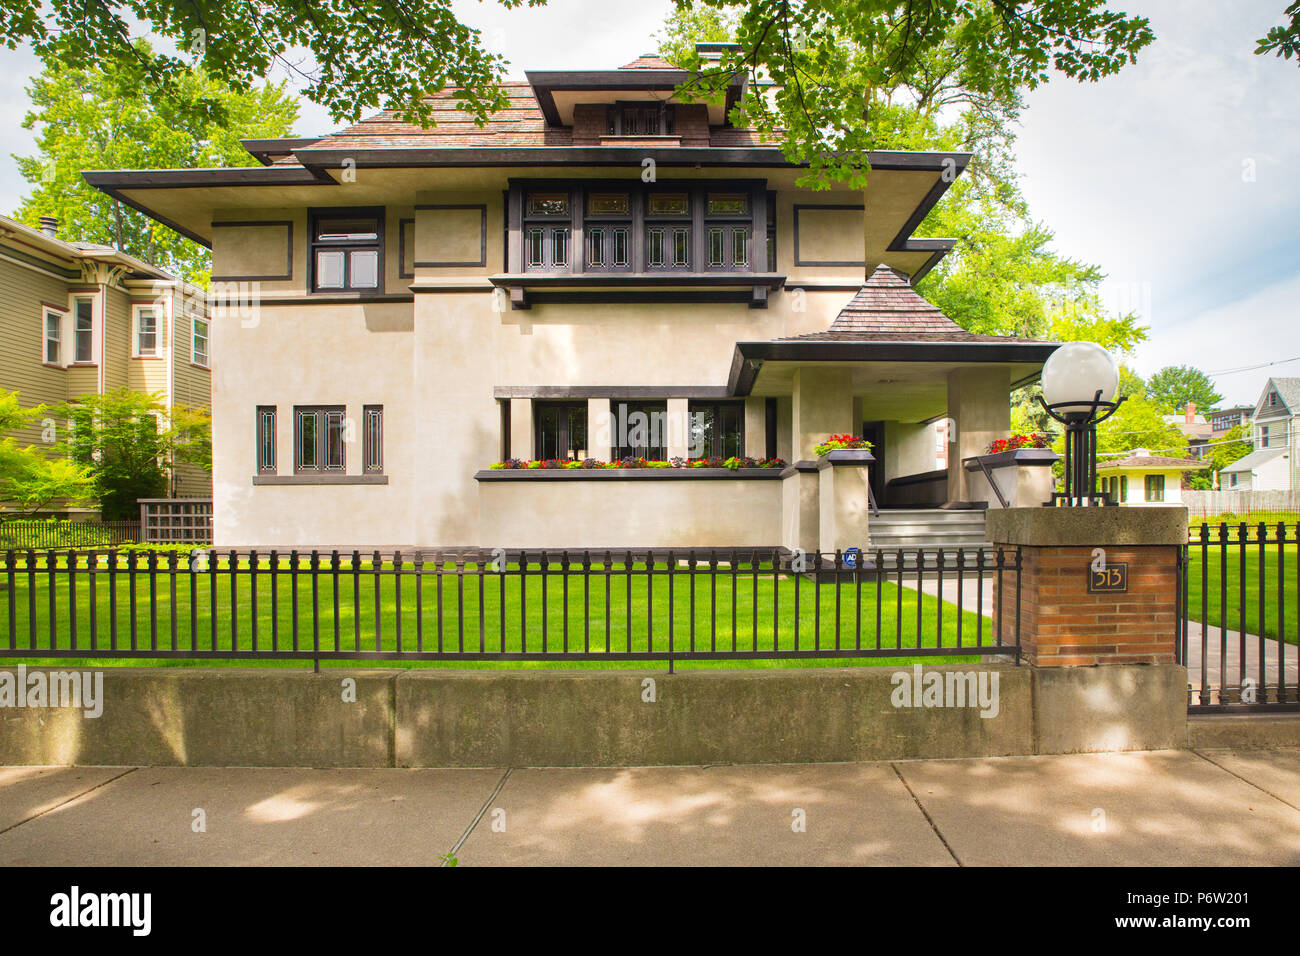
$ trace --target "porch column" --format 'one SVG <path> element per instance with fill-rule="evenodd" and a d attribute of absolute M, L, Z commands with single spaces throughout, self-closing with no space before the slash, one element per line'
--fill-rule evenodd
<path fill-rule="evenodd" d="M 510 399 L 510 444 L 511 456 L 518 459 L 530 460 L 535 457 L 533 446 L 534 441 L 533 408 L 531 399 Z"/>
<path fill-rule="evenodd" d="M 667 419 L 664 425 L 667 431 L 664 441 L 668 458 L 687 458 L 689 454 L 689 430 L 688 425 L 689 399 L 667 399 Z"/>
<path fill-rule="evenodd" d="M 744 456 L 759 459 L 766 457 L 766 399 L 762 397 L 748 397 L 744 405 Z"/>
<path fill-rule="evenodd" d="M 611 410 L 611 401 L 607 398 L 593 398 L 587 400 L 587 457 L 595 458 L 599 460 L 607 460 L 611 454 L 610 438 L 612 431 L 609 421 Z"/>
<path fill-rule="evenodd" d="M 989 444 L 996 439 L 1007 437 L 1010 429 L 1009 387 L 1007 369 L 1002 366 L 966 366 L 953 369 L 947 374 L 948 414 L 955 426 L 955 441 L 950 441 L 948 465 L 948 503 L 972 501 L 963 459 L 985 453 Z"/>
<path fill-rule="evenodd" d="M 847 368 L 825 368 L 807 367 L 798 369 L 793 373 L 792 416 L 791 432 L 793 439 L 791 458 L 796 461 L 813 459 L 813 447 L 835 434 L 853 434 L 853 420 L 852 371 Z"/>

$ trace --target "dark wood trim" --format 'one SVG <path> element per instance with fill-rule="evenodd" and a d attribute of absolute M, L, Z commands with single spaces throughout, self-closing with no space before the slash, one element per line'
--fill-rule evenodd
<path fill-rule="evenodd" d="M 265 166 L 271 166 L 274 157 L 291 155 L 293 150 L 306 147 L 320 140 L 317 138 L 253 138 L 240 140 L 240 145 L 252 156 Z"/>
<path fill-rule="evenodd" d="M 211 276 L 211 281 L 284 281 L 293 279 L 293 220 L 255 220 L 251 221 L 214 221 L 210 224 L 212 229 L 223 228 L 240 228 L 269 226 L 286 227 L 286 263 L 284 275 L 269 274 L 265 275 L 238 275 L 232 274 Z"/>
<path fill-rule="evenodd" d="M 42 300 L 40 302 L 41 307 L 67 314 L 73 311 L 65 305 L 62 306 Z"/>
<path fill-rule="evenodd" d="M 632 386 L 599 385 L 587 386 L 558 386 L 531 385 L 527 386 L 495 386 L 492 395 L 496 399 L 538 399 L 542 400 L 589 399 L 633 400 L 644 399 L 684 399 L 719 400 L 732 398 L 727 386 L 664 386 L 654 385 Z"/>
<path fill-rule="evenodd" d="M 388 475 L 378 474 L 346 475 L 332 474 L 313 475 L 313 474 L 274 475 L 253 475 L 252 485 L 387 485 L 389 481 Z"/>
<path fill-rule="evenodd" d="M 816 473 L 818 470 L 818 462 L 809 460 L 799 460 L 787 466 L 781 470 L 781 478 L 791 477 L 800 473 Z"/>
<path fill-rule="evenodd" d="M 398 218 L 398 243 L 399 259 L 398 278 L 407 279 L 415 277 L 414 268 L 414 258 L 411 272 L 405 272 L 405 256 L 406 252 L 405 233 L 405 226 L 409 223 L 413 226 L 412 247 L 414 247 L 414 230 L 415 218 Z"/>
<path fill-rule="evenodd" d="M 338 293 L 329 292 L 297 296 L 273 297 L 263 296 L 259 301 L 260 307 L 277 306 L 298 306 L 312 304 L 366 304 L 389 303 L 409 303 L 414 301 L 414 293 Z"/>
<path fill-rule="evenodd" d="M 458 284 L 427 285 L 421 284 L 409 286 L 413 295 L 405 300 L 410 301 L 416 294 L 442 294 L 483 293 L 492 294 L 497 291 L 496 287 L 489 285 L 485 286 Z"/>
<path fill-rule="evenodd" d="M 754 480 L 774 480 L 782 478 L 783 468 L 742 468 L 734 470 L 723 468 L 565 469 L 538 469 L 486 469 L 476 472 L 473 477 L 478 481 L 553 481 L 598 480 L 727 480 L 731 479 Z"/>
<path fill-rule="evenodd" d="M 971 457 L 963 459 L 963 465 L 966 471 L 978 471 L 982 466 L 993 469 L 1015 466 L 1020 467 L 1032 466 L 1037 467 L 1050 466 L 1061 457 L 1049 448 L 1021 448 L 1002 452 Z"/>
<path fill-rule="evenodd" d="M 81 271 L 76 268 L 68 268 L 26 253 L 7 245 L 0 245 L 0 253 L 12 259 L 18 264 L 30 268 L 44 271 L 68 281 L 81 279 Z M 3 241 L 18 243 L 34 249 L 40 248 L 24 242 L 15 235 L 11 235 Z M 67 256 L 65 261 L 80 261 Z M 44 253 L 48 255 L 57 255 L 54 253 Z"/>
<path fill-rule="evenodd" d="M 474 204 L 424 204 L 415 206 L 416 211 L 425 210 L 444 210 L 463 209 L 467 210 L 478 209 L 481 213 L 480 236 L 480 256 L 478 261 L 424 261 L 416 260 L 413 264 L 415 268 L 443 268 L 458 267 L 481 268 L 487 266 L 487 204 L 482 203 Z"/>
<path fill-rule="evenodd" d="M 806 260 L 801 257 L 800 248 L 800 211 L 805 210 L 836 211 L 852 211 L 865 212 L 864 205 L 844 204 L 794 204 L 793 209 L 792 225 L 793 231 L 793 262 L 796 267 L 865 267 L 865 260 Z"/>
<path fill-rule="evenodd" d="M 1059 347 L 1059 343 L 1006 342 L 853 341 L 813 341 L 737 342 L 728 384 L 736 395 L 747 395 L 764 361 L 813 362 L 829 361 L 850 362 L 907 362 L 1041 364 Z"/>
<path fill-rule="evenodd" d="M 497 274 L 486 277 L 493 285 L 505 288 L 612 287 L 644 286 L 658 288 L 683 287 L 745 287 L 761 285 L 768 289 L 779 289 L 786 283 L 786 275 L 757 272 L 656 272 L 640 274 L 618 273 L 585 273 L 580 275 L 549 273 Z"/>
<path fill-rule="evenodd" d="M 314 296 L 352 293 L 363 295 L 383 294 L 386 284 L 387 209 L 382 206 L 329 206 L 325 207 L 306 207 L 307 220 L 305 285 L 309 294 Z M 373 293 L 353 288 L 349 285 L 341 290 L 315 290 L 315 255 L 317 244 L 315 237 L 316 224 L 319 219 L 329 217 L 375 218 L 377 233 L 377 285 Z M 354 250 L 359 246 L 368 246 L 372 243 L 360 243 L 356 245 L 323 243 L 322 248 L 334 248 L 345 251 Z M 350 259 L 346 268 L 350 270 Z M 350 271 L 346 275 L 350 281 Z"/>

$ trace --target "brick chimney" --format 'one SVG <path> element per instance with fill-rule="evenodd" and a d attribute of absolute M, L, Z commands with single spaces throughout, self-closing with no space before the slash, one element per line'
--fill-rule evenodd
<path fill-rule="evenodd" d="M 1196 403 L 1188 403 L 1185 410 L 1185 424 L 1191 424 L 1194 422 L 1197 409 Z"/>

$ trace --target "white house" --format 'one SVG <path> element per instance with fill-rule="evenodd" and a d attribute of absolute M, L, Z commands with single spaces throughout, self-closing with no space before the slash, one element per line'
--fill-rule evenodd
<path fill-rule="evenodd" d="M 1290 491 L 1300 486 L 1296 470 L 1296 455 L 1292 452 L 1297 443 L 1297 417 L 1300 413 L 1300 377 L 1273 377 L 1268 380 L 1254 409 L 1252 432 L 1255 451 L 1219 472 L 1219 487 L 1225 490 Z"/>
<path fill-rule="evenodd" d="M 1291 473 L 1290 454 L 1285 448 L 1260 448 L 1219 471 L 1219 488 L 1228 491 L 1264 491 L 1289 490 Z"/>
<path fill-rule="evenodd" d="M 1117 460 L 1099 462 L 1098 469 L 1101 491 L 1111 497 L 1117 504 L 1132 506 L 1174 505 L 1182 503 L 1181 485 L 1183 472 L 1197 469 L 1198 463 L 1192 460 L 1152 455 L 1148 449 L 1138 447 L 1132 454 Z"/>

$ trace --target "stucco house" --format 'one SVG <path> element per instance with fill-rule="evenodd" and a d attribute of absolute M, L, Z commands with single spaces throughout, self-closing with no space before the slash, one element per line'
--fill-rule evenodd
<path fill-rule="evenodd" d="M 0 387 L 17 391 L 23 407 L 58 404 L 122 388 L 161 395 L 164 406 L 210 407 L 211 330 L 205 293 L 162 270 L 107 246 L 60 239 L 56 219 L 45 217 L 39 230 L 0 216 Z M 205 496 L 211 493 L 211 477 L 202 469 L 181 464 L 170 476 L 174 496 Z M 38 443 L 40 427 L 19 437 L 25 443 Z"/>
<path fill-rule="evenodd" d="M 913 230 L 970 160 L 965 153 L 875 153 L 866 192 L 801 188 L 802 169 L 725 115 L 747 82 L 738 76 L 724 104 L 683 103 L 673 92 L 688 74 L 650 55 L 618 69 L 534 72 L 504 88 L 511 106 L 480 129 L 438 96 L 435 128 L 419 129 L 384 112 L 324 138 L 248 142 L 250 168 L 88 172 L 88 182 L 212 249 L 214 270 L 214 497 L 217 546 L 552 547 L 777 547 L 827 550 L 866 543 L 869 527 L 896 509 L 969 512 L 1050 494 L 1050 468 L 1029 459 L 983 460 L 988 443 L 1009 434 L 1009 391 L 1036 378 L 1056 344 L 968 333 L 916 294 L 912 286 L 953 246 L 953 240 L 913 238 Z M 499 461 L 534 459 L 655 460 L 784 459 L 785 467 L 491 468 Z M 816 457 L 815 444 L 844 432 L 872 439 L 873 452 Z M 935 468 L 935 423 L 951 436 L 946 469 Z"/>
<path fill-rule="evenodd" d="M 1138 448 L 1126 457 L 1098 462 L 1099 489 L 1117 504 L 1132 506 L 1173 505 L 1182 504 L 1182 479 L 1185 472 L 1197 469 L 1201 464 L 1195 460 L 1153 455 L 1148 449 Z"/>

